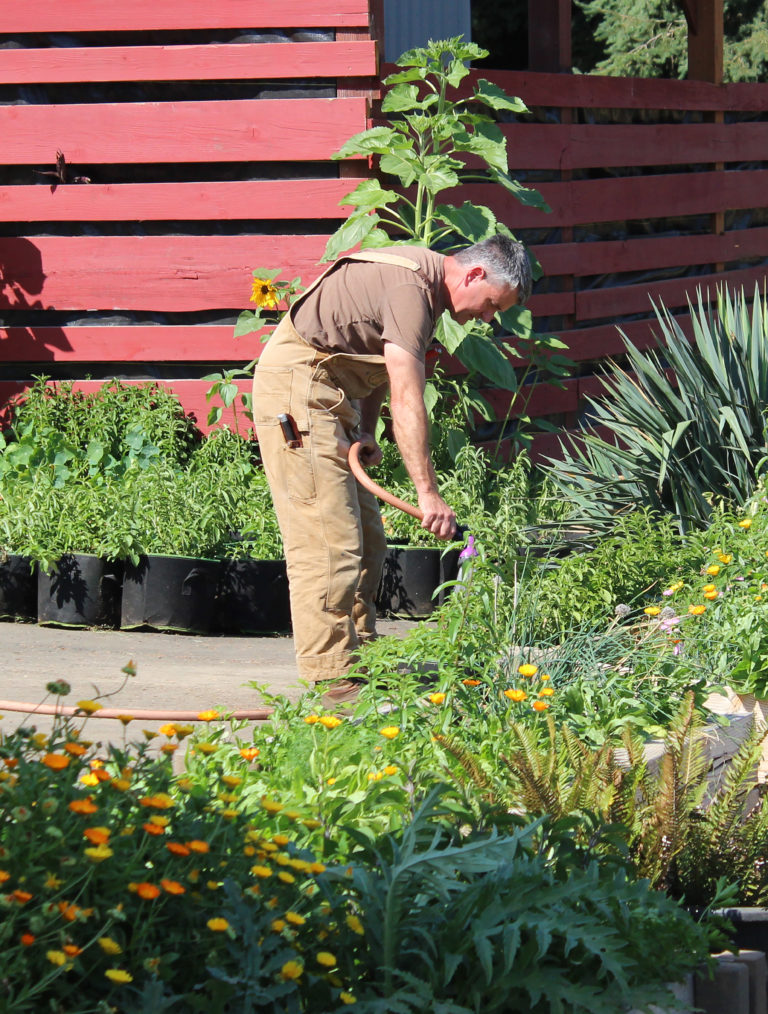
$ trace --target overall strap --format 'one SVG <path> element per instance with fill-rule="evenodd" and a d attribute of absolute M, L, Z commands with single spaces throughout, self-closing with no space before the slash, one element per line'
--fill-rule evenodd
<path fill-rule="evenodd" d="M 419 270 L 420 265 L 415 261 L 406 257 L 380 250 L 369 250 L 344 255 L 334 262 L 313 281 L 292 305 L 291 311 L 312 292 L 321 282 L 325 278 L 343 263 L 352 260 L 390 264 L 415 271 Z"/>

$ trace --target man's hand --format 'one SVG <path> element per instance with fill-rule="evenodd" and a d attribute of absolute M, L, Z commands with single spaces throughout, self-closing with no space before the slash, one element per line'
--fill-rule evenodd
<path fill-rule="evenodd" d="M 457 530 L 456 518 L 453 511 L 438 493 L 425 493 L 418 496 L 419 507 L 423 514 L 422 526 L 440 539 L 449 540 L 455 537 Z"/>
<path fill-rule="evenodd" d="M 359 456 L 362 465 L 366 468 L 379 464 L 382 459 L 382 452 L 380 447 L 373 436 L 369 433 L 361 433 L 359 439 L 361 445 Z"/>

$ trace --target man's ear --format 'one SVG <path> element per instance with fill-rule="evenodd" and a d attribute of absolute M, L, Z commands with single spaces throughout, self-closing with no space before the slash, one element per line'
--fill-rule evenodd
<path fill-rule="evenodd" d="M 467 270 L 465 274 L 465 284 L 468 284 L 476 280 L 481 280 L 485 278 L 486 272 L 483 266 L 479 265 L 475 265 Z"/>

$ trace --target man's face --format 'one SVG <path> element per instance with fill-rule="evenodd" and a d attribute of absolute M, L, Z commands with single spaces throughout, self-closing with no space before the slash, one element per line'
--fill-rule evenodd
<path fill-rule="evenodd" d="M 487 323 L 491 322 L 497 313 L 502 312 L 517 304 L 518 298 L 517 288 L 492 284 L 489 280 L 484 268 L 478 266 L 467 269 L 460 281 L 450 292 L 451 302 L 449 309 L 452 317 L 460 324 L 464 324 L 474 319 L 480 319 Z"/>

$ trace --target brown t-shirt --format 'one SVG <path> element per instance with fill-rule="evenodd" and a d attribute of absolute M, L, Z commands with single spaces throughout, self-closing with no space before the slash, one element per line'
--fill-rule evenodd
<path fill-rule="evenodd" d="M 310 345 L 328 352 L 382 355 L 385 341 L 392 342 L 422 360 L 433 335 L 437 320 L 445 307 L 443 298 L 444 256 L 424 247 L 398 246 L 380 250 L 416 263 L 416 270 L 395 264 L 341 259 L 317 287 L 296 303 L 291 311 L 291 318 L 297 331 Z"/>

